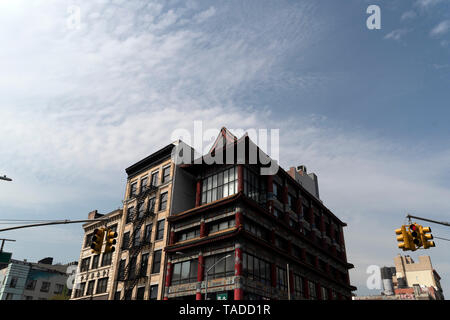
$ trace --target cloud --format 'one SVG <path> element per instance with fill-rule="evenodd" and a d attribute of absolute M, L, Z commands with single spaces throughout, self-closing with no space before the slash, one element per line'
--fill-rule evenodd
<path fill-rule="evenodd" d="M 409 11 L 404 12 L 401 17 L 402 22 L 403 21 L 406 20 L 410 20 L 415 18 L 417 15 L 413 10 L 409 10 Z"/>
<path fill-rule="evenodd" d="M 416 6 L 423 8 L 429 8 L 434 6 L 444 1 L 445 0 L 417 0 L 415 3 Z"/>
<path fill-rule="evenodd" d="M 386 35 L 385 35 L 384 39 L 390 39 L 398 41 L 399 40 L 410 31 L 407 29 L 396 29 Z"/>
<path fill-rule="evenodd" d="M 430 31 L 430 35 L 435 37 L 444 35 L 445 34 L 450 30 L 450 20 L 444 20 L 437 25 Z"/>

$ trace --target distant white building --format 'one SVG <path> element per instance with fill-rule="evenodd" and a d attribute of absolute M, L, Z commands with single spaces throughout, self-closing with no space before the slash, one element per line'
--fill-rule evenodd
<path fill-rule="evenodd" d="M 76 265 L 77 261 L 64 265 L 57 264 L 52 266 L 53 258 L 45 258 L 36 263 L 11 259 L 9 263 L 2 266 L 0 270 L 0 300 L 47 300 L 55 298 L 56 296 L 69 298 L 71 293 L 67 286 L 67 281 L 69 276 L 66 272 L 69 265 Z"/>

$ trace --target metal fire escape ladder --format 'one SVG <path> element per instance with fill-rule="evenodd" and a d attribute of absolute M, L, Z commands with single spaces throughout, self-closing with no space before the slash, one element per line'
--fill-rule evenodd
<path fill-rule="evenodd" d="M 139 280 L 139 279 L 146 276 L 142 274 L 140 269 L 137 275 L 135 269 L 133 275 L 129 274 L 131 266 L 131 262 L 134 262 L 135 265 L 137 261 L 137 257 L 144 247 L 148 245 L 147 241 L 140 240 L 138 244 L 134 243 L 135 236 L 135 232 L 141 232 L 141 228 L 144 223 L 148 217 L 154 215 L 154 202 L 150 208 L 148 203 L 147 205 L 147 209 L 141 217 L 139 217 L 137 207 L 134 209 L 133 216 L 133 233 L 131 237 L 127 248 L 123 249 L 129 251 L 129 257 L 128 262 L 121 276 L 119 273 L 118 281 L 124 282 L 124 294 L 121 300 L 125 299 L 126 295 L 129 290 L 133 290 Z M 139 194 L 132 196 L 136 198 L 138 204 L 144 202 L 146 197 L 151 193 L 156 192 L 157 187 L 151 186 Z"/>

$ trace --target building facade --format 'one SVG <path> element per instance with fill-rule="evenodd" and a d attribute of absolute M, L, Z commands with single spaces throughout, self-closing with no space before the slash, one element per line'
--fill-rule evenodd
<path fill-rule="evenodd" d="M 249 161 L 249 150 L 260 150 L 246 135 L 239 140 L 223 127 L 212 149 L 198 161 L 177 165 L 173 195 L 174 201 L 171 214 L 168 218 L 170 230 L 169 240 L 165 250 L 167 254 L 166 276 L 163 295 L 164 299 L 200 300 L 206 299 L 250 300 L 273 299 L 351 299 L 351 292 L 357 289 L 350 284 L 348 269 L 353 267 L 346 258 L 343 228 L 347 225 L 325 207 L 319 197 L 317 177 L 313 175 L 306 175 L 306 167 L 292 168 L 287 172 L 280 167 L 275 175 L 261 175 L 262 164 L 259 158 L 256 163 Z M 240 156 L 238 150 L 247 150 L 245 157 L 237 161 Z M 211 157 L 224 160 L 211 164 Z M 234 162 L 225 161 L 230 155 Z"/>
<path fill-rule="evenodd" d="M 118 209 L 106 214 L 99 214 L 96 209 L 88 214 L 88 219 L 104 218 L 104 221 L 94 221 L 83 224 L 84 234 L 83 241 L 78 264 L 79 267 L 76 279 L 76 285 L 72 293 L 71 300 L 107 300 L 112 289 L 114 280 L 113 275 L 116 266 L 115 262 L 118 255 L 118 245 L 115 246 L 115 252 L 95 254 L 90 247 L 93 234 L 96 228 L 106 227 L 118 233 L 122 227 L 122 209 Z"/>
<path fill-rule="evenodd" d="M 0 300 L 40 300 L 63 299 L 69 299 L 71 292 L 68 288 L 67 283 L 69 275 L 66 271 L 70 265 L 76 265 L 76 262 L 64 265 L 58 264 L 52 266 L 53 258 L 45 258 L 36 263 L 11 259 L 9 264 L 0 270 Z"/>

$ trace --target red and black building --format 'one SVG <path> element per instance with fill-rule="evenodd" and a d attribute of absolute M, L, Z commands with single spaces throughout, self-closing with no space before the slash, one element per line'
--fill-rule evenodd
<path fill-rule="evenodd" d="M 286 300 L 312 299 L 329 300 L 351 299 L 351 294 L 356 288 L 350 284 L 348 270 L 354 266 L 347 262 L 343 229 L 346 225 L 327 208 L 318 197 L 318 193 L 307 189 L 297 176 L 303 174 L 292 167 L 288 172 L 280 167 L 275 175 L 261 175 L 262 161 L 249 161 L 248 151 L 258 149 L 246 135 L 239 139 L 223 128 L 211 152 L 193 163 L 181 164 L 176 167 L 173 195 L 172 211 L 169 217 L 170 236 L 166 247 L 167 257 L 164 299 L 203 300 L 207 291 L 208 299 L 251 300 L 271 299 Z M 223 158 L 223 164 L 212 163 L 206 157 Z M 237 155 L 243 145 L 246 151 L 245 157 Z M 226 161 L 228 154 L 233 154 L 234 162 Z"/>

